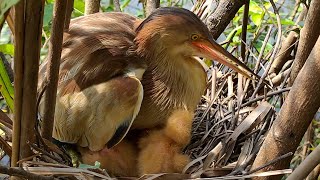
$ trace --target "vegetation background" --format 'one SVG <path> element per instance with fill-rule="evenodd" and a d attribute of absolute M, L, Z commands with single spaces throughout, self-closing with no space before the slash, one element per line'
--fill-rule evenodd
<path fill-rule="evenodd" d="M 265 0 L 251 0 L 245 2 L 243 6 L 239 9 L 226 28 L 217 40 L 225 48 L 244 61 L 247 65 L 261 76 L 271 82 L 275 89 L 264 94 L 281 91 L 280 95 L 270 97 L 268 101 L 278 113 L 272 118 L 275 122 L 274 129 L 277 133 L 278 138 L 263 136 L 266 142 L 262 147 L 257 157 L 267 157 L 263 150 L 274 146 L 272 139 L 282 138 L 286 140 L 288 134 L 292 141 L 296 141 L 300 144 L 298 148 L 294 145 L 285 143 L 280 146 L 285 150 L 275 150 L 271 148 L 269 153 L 279 157 L 297 148 L 291 160 L 291 168 L 296 168 L 320 143 L 320 115 L 318 111 L 320 94 L 317 90 L 319 90 L 320 74 L 316 74 L 320 63 L 319 48 L 315 45 L 320 33 L 319 27 L 320 21 L 320 6 L 317 0 L 308 1 L 280 0 L 274 2 Z M 0 106 L 5 115 L 0 115 L 1 122 L 0 127 L 2 131 L 1 140 L 2 144 L 1 161 L 2 165 L 8 165 L 11 148 L 12 136 L 12 114 L 15 109 L 13 81 L 15 75 L 13 71 L 15 51 L 13 28 L 14 24 L 12 17 L 8 10 L 13 5 L 19 0 L 0 0 L 0 26 L 1 30 L 0 39 L 0 91 L 2 95 Z M 161 0 L 159 5 L 163 7 L 170 6 L 182 7 L 193 11 L 200 16 L 203 21 L 207 23 L 210 30 L 211 13 L 215 12 L 219 4 L 225 0 L 218 1 L 210 0 Z M 48 54 L 53 21 L 54 0 L 45 0 L 43 22 L 41 29 L 41 41 L 40 62 L 44 61 Z M 147 12 L 145 0 L 120 0 L 120 10 L 145 19 Z M 86 4 L 84 0 L 75 0 L 71 17 L 75 18 L 84 15 Z M 118 10 L 113 0 L 101 0 L 99 8 L 101 12 L 109 12 Z M 207 60 L 207 64 L 211 69 L 207 72 L 212 84 L 214 72 L 217 68 L 227 75 L 226 70 L 218 64 L 213 64 Z M 231 106 L 237 106 L 235 102 L 242 98 L 239 97 L 231 97 L 222 93 L 219 97 L 222 101 L 226 99 L 227 103 L 226 109 Z M 309 66 L 304 67 L 306 76 L 311 75 L 303 80 L 303 74 L 295 81 L 298 73 L 306 61 L 313 48 L 314 58 L 310 57 L 307 62 Z M 245 96 L 249 101 L 254 97 L 259 97 L 255 87 L 260 85 L 253 83 L 252 92 L 248 91 Z M 258 158 L 253 162 L 253 167 L 258 167 L 273 159 L 273 157 L 262 160 Z M 212 94 L 213 88 L 208 88 L 207 101 L 202 104 L 207 107 L 214 98 Z M 308 177 L 312 179 L 319 176 L 320 166 L 318 165 Z M 268 168 L 268 170 L 286 168 L 280 163 L 275 163 L 275 168 Z M 300 60 L 303 55 L 307 57 L 299 64 Z M 240 95 L 238 90 L 234 90 L 234 94 Z M 221 76 L 220 81 L 228 78 Z M 307 25 L 308 30 L 301 30 Z M 222 88 L 230 87 L 223 84 Z M 289 89 L 293 95 L 288 94 Z M 302 94 L 302 89 L 307 91 Z M 190 153 L 195 151 L 190 148 Z M 230 98 L 234 100 L 232 105 Z M 301 142 L 301 136 L 305 135 Z"/>

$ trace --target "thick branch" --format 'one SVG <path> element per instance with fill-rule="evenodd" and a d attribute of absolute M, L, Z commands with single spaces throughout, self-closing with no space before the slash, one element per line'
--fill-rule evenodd
<path fill-rule="evenodd" d="M 320 93 L 319 95 L 320 87 L 320 37 L 317 42 L 305 64 L 298 76 L 283 106 L 282 107 L 278 117 L 275 121 L 267 136 L 265 141 L 260 150 L 251 169 L 253 169 L 261 166 L 267 162 L 277 157 L 290 152 L 295 152 L 304 134 L 312 120 L 320 105 Z M 283 169 L 288 167 L 290 162 L 291 158 L 287 158 L 263 170 Z"/>
<path fill-rule="evenodd" d="M 99 12 L 100 6 L 100 0 L 85 0 L 85 15 L 91 14 Z"/>
<path fill-rule="evenodd" d="M 299 72 L 303 66 L 310 53 L 320 34 L 320 1 L 311 1 L 311 2 L 307 15 L 304 27 L 302 28 L 296 57 L 294 62 L 290 76 L 290 85 L 292 85 Z"/>
<path fill-rule="evenodd" d="M 207 24 L 208 27 L 213 36 L 214 39 L 217 39 L 220 35 L 223 32 L 230 22 L 235 16 L 235 15 L 241 7 L 246 2 L 243 0 L 222 0 L 221 2 L 220 0 L 217 8 L 213 14 L 208 17 Z"/>
<path fill-rule="evenodd" d="M 44 5 L 44 1 L 34 0 L 27 0 L 25 5 L 25 28 L 24 49 L 23 56 L 24 54 L 23 73 L 23 85 L 22 104 L 21 125 L 20 154 L 21 158 L 29 157 L 32 153 L 32 152 L 27 142 L 34 143 L 35 141 L 35 135 L 34 131 L 35 123 L 37 115 L 36 102 L 37 90 L 38 74 L 40 54 L 41 44 L 42 24 Z"/>
<path fill-rule="evenodd" d="M 58 78 L 60 62 L 63 38 L 64 22 L 66 14 L 67 0 L 56 0 L 54 9 L 53 22 L 51 32 L 51 36 L 49 44 L 48 58 L 47 63 L 47 82 L 48 80 L 47 88 L 44 100 L 44 114 L 42 128 L 42 136 L 47 139 L 50 140 L 52 136 L 53 124 L 54 119 L 55 105 L 57 89 Z"/>
<path fill-rule="evenodd" d="M 160 0 L 146 0 L 146 15 L 148 16 L 156 9 L 160 7 Z"/>

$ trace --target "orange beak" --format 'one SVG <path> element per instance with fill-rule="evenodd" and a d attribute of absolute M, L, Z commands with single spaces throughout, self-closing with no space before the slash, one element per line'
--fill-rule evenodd
<path fill-rule="evenodd" d="M 253 79 L 255 78 L 253 77 L 258 77 L 256 74 L 243 63 L 236 58 L 213 40 L 211 41 L 203 39 L 199 40 L 191 43 L 200 50 L 202 56 L 203 54 L 204 58 L 206 58 L 210 59 L 215 60 L 233 69 L 237 72 L 243 75 L 248 78 Z"/>

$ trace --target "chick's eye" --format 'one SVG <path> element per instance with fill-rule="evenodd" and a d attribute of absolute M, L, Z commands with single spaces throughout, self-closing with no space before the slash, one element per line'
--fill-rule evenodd
<path fill-rule="evenodd" d="M 191 35 L 191 40 L 194 40 L 192 41 L 199 39 L 199 35 L 195 34 Z"/>

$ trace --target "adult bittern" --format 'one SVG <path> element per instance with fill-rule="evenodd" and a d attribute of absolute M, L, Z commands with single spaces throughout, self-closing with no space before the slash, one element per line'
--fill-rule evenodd
<path fill-rule="evenodd" d="M 188 10 L 176 8 L 160 8 L 143 21 L 124 13 L 99 13 L 86 16 L 75 19 L 71 22 L 69 31 L 65 33 L 61 61 L 53 136 L 58 141 L 77 144 L 84 163 L 92 163 L 96 160 L 102 161 L 102 166 L 117 175 L 134 175 L 137 161 L 139 174 L 163 172 L 179 172 L 189 161 L 188 157 L 180 153 L 182 149 L 190 141 L 193 113 L 206 87 L 206 73 L 196 57 L 202 57 L 215 60 L 228 66 L 249 78 L 255 76 L 251 70 L 215 42 L 203 22 L 194 14 Z M 129 136 L 125 137 L 129 132 Z"/>

